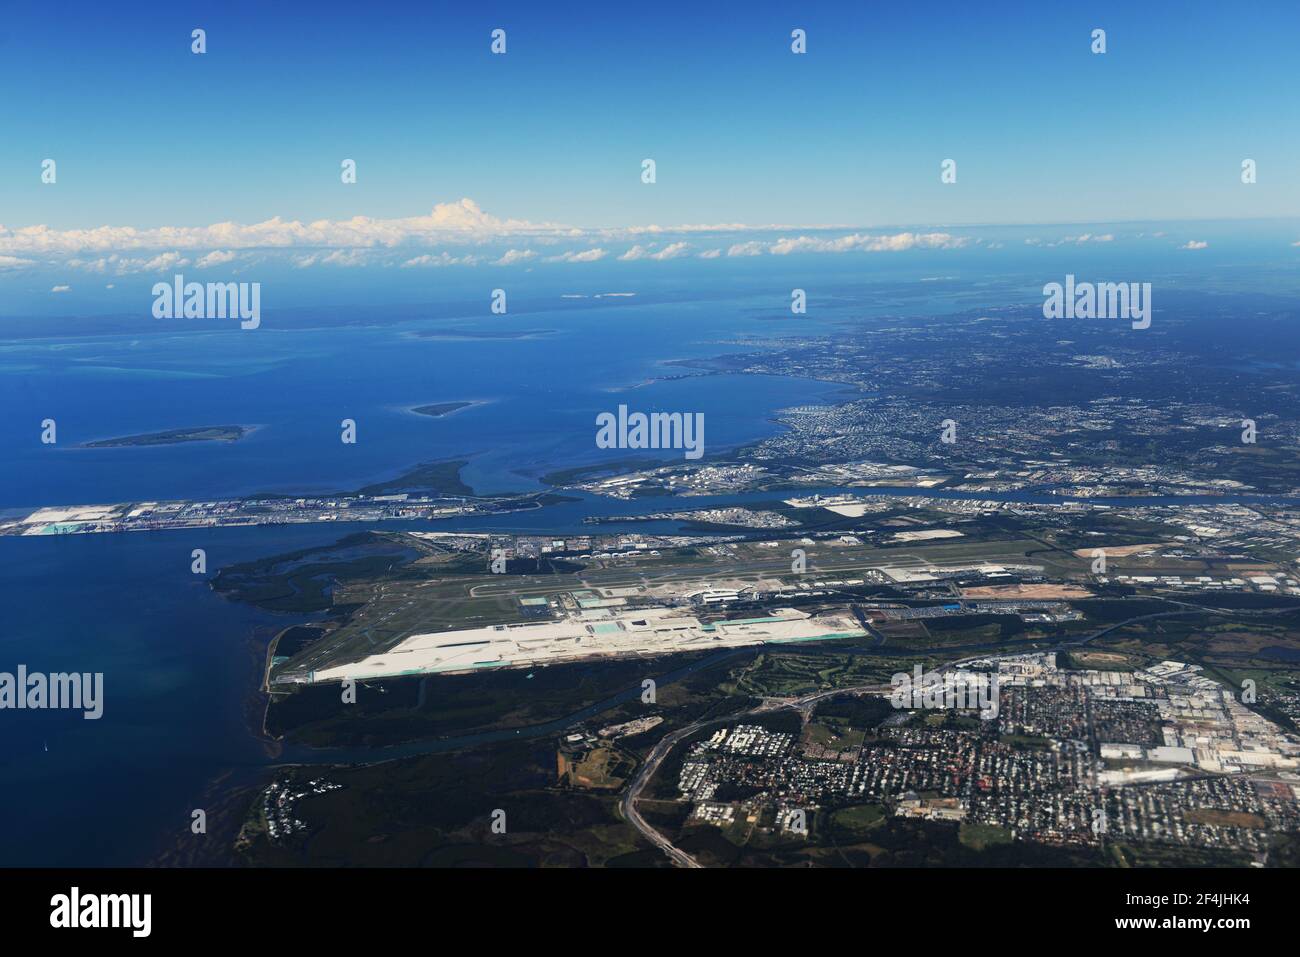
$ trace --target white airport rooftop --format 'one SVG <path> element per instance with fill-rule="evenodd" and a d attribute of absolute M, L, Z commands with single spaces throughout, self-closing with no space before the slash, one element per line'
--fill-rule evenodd
<path fill-rule="evenodd" d="M 624 612 L 596 622 L 575 617 L 556 621 L 526 622 L 414 635 L 385 652 L 312 672 L 313 682 L 385 677 L 427 673 L 463 673 L 499 667 L 523 667 L 608 656 L 651 655 L 708 650 L 776 642 L 797 642 L 861 636 L 865 634 L 851 614 L 811 615 L 791 608 L 775 609 L 761 617 L 705 622 L 680 610 L 655 608 Z"/>

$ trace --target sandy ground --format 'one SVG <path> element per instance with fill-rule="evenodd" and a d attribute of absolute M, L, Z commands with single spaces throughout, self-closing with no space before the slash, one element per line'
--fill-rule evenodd
<path fill-rule="evenodd" d="M 1091 597 L 1091 593 L 1088 589 L 1071 585 L 1049 584 L 1019 584 L 1000 586 L 985 586 L 962 589 L 962 596 L 975 599 L 984 598 L 1028 598 L 1032 599 L 1077 598 Z"/>
<path fill-rule="evenodd" d="M 1072 553 L 1078 558 L 1091 558 L 1094 550 L 1099 547 L 1104 550 L 1108 558 L 1122 558 L 1143 552 L 1166 547 L 1166 543 L 1143 544 L 1122 546 L 1096 546 L 1076 550 Z"/>

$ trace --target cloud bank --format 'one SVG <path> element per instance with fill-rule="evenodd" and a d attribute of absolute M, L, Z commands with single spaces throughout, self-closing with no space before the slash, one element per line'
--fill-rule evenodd
<path fill-rule="evenodd" d="M 205 226 L 104 226 L 59 230 L 48 226 L 0 227 L 0 272 L 10 273 L 43 266 L 65 266 L 98 274 L 165 273 L 176 269 L 215 270 L 279 261 L 300 270 L 318 267 L 398 267 L 406 269 L 458 267 L 528 268 L 537 263 L 581 265 L 611 258 L 620 262 L 658 262 L 686 258 L 706 261 L 768 256 L 898 253 L 919 250 L 997 249 L 1002 244 L 944 231 L 865 232 L 848 226 L 749 225 L 734 223 L 583 228 L 566 224 L 500 217 L 487 212 L 470 198 L 434 205 L 428 214 L 385 219 L 365 216 L 307 222 L 277 217 L 253 224 L 223 222 Z M 1024 244 L 1048 248 L 1112 242 L 1113 234 L 1082 233 L 1051 240 L 1027 238 Z"/>

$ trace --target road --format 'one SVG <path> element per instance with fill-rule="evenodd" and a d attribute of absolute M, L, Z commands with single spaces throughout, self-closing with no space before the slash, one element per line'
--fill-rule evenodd
<path fill-rule="evenodd" d="M 679 743 L 702 729 L 716 724 L 735 723 L 756 715 L 786 710 L 799 710 L 806 716 L 810 715 L 816 704 L 833 697 L 852 694 L 889 693 L 891 685 L 860 685 L 820 691 L 791 699 L 767 699 L 759 706 L 750 710 L 694 722 L 666 736 L 657 743 L 631 782 L 621 802 L 624 817 L 648 840 L 666 854 L 673 863 L 681 867 L 698 868 L 702 865 L 647 822 L 636 808 L 637 800 L 664 760 Z M 1213 610 L 1189 604 L 1186 610 L 1145 614 L 1109 625 L 1087 635 L 1043 649 L 1044 653 L 1087 644 L 1096 639 L 1133 623 L 1155 619 L 1180 616 Z M 954 669 L 972 658 L 947 663 L 933 670 L 939 672 Z"/>
<path fill-rule="evenodd" d="M 741 721 L 752 716 L 786 710 L 800 710 L 807 714 L 810 707 L 825 699 L 842 695 L 886 692 L 891 689 L 889 685 L 862 685 L 816 692 L 793 699 L 767 699 L 759 706 L 749 710 L 694 722 L 666 736 L 656 744 L 630 784 L 621 802 L 622 814 L 644 837 L 661 850 L 678 866 L 697 869 L 702 866 L 687 853 L 674 845 L 668 838 L 645 821 L 636 807 L 636 801 L 663 761 L 680 742 L 710 725 Z"/>

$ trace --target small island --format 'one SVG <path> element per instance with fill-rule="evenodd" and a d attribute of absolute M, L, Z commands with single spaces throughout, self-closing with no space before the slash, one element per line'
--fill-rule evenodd
<path fill-rule="evenodd" d="M 445 416 L 465 408 L 481 404 L 475 401 L 451 401 L 417 406 L 410 409 L 413 413 L 434 417 L 440 417 Z"/>
<path fill-rule="evenodd" d="M 252 427 L 237 425 L 219 425 L 168 430 L 159 432 L 112 438 L 83 443 L 82 448 L 108 448 L 163 445 L 206 441 L 236 442 L 252 431 Z"/>
<path fill-rule="evenodd" d="M 534 338 L 553 334 L 556 330 L 548 329 L 516 330 L 502 329 L 482 329 L 436 328 L 411 333 L 418 338 L 448 340 L 505 340 Z"/>

